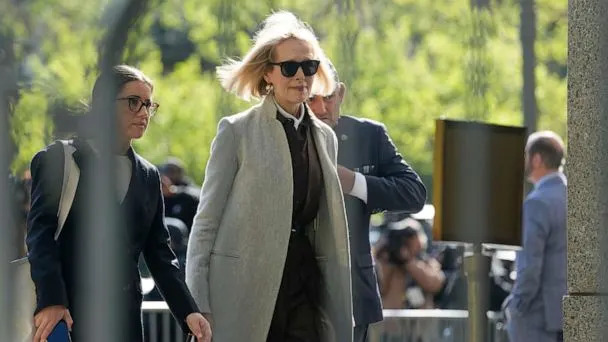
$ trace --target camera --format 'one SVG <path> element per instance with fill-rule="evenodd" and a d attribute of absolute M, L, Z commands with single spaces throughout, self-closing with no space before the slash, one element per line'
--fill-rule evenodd
<path fill-rule="evenodd" d="M 400 265 L 404 264 L 407 260 L 404 259 L 400 250 L 405 246 L 407 246 L 408 241 L 413 238 L 417 238 L 418 235 L 422 230 L 421 224 L 414 219 L 408 217 L 402 220 L 394 222 L 389 222 L 385 224 L 385 232 L 386 244 L 384 248 L 388 256 L 388 261 L 393 264 Z"/>

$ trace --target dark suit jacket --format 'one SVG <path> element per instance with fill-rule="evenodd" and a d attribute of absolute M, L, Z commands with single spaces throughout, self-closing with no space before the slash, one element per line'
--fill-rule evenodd
<path fill-rule="evenodd" d="M 76 150 L 74 157 L 81 173 L 73 204 L 57 243 L 53 237 L 57 227 L 57 212 L 62 183 L 64 158 L 61 143 L 55 143 L 36 154 L 31 163 L 32 181 L 32 204 L 28 219 L 27 243 L 32 278 L 36 286 L 37 298 L 36 312 L 51 305 L 64 305 L 70 309 L 76 327 L 84 309 L 77 301 L 80 296 L 96 296 L 77 285 L 84 283 L 78 279 L 77 269 L 81 266 L 82 230 L 79 224 L 86 210 L 87 189 L 82 182 L 93 174 L 87 159 L 97 157 L 88 144 L 82 140 L 76 139 L 74 143 Z M 160 186 L 160 178 L 156 168 L 129 148 L 128 155 L 132 163 L 132 175 L 127 193 L 122 203 L 116 202 L 123 214 L 127 250 L 121 256 L 127 269 L 127 276 L 120 296 L 126 300 L 116 305 L 122 305 L 127 316 L 130 341 L 141 341 L 141 307 L 142 297 L 138 261 L 142 252 L 154 279 L 168 303 L 175 317 L 187 332 L 185 319 L 188 314 L 199 311 L 182 279 L 176 258 L 169 246 L 169 235 L 164 223 L 163 202 Z M 75 340 L 85 340 L 75 331 Z M 104 246 L 95 246 L 112 251 L 112 246 Z"/>
<path fill-rule="evenodd" d="M 386 210 L 396 210 L 415 213 L 423 208 L 426 198 L 426 190 L 420 178 L 402 158 L 388 135 L 384 125 L 373 121 L 346 116 L 341 116 L 335 129 L 339 144 L 338 164 L 363 174 L 366 180 L 368 193 L 367 204 L 354 196 L 344 195 L 349 228 L 353 290 L 353 306 L 356 325 L 364 325 L 382 320 L 382 308 L 373 261 L 370 250 L 369 235 L 370 214 Z"/>

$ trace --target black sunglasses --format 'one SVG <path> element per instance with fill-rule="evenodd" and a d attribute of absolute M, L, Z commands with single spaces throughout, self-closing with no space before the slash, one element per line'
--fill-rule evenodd
<path fill-rule="evenodd" d="M 133 114 L 139 113 L 143 107 L 146 107 L 149 116 L 152 117 L 156 112 L 160 104 L 150 101 L 149 99 L 144 101 L 140 98 L 136 96 L 129 96 L 127 97 L 118 98 L 115 100 L 127 100 L 128 102 L 129 109 Z"/>
<path fill-rule="evenodd" d="M 306 60 L 301 62 L 291 61 L 287 61 L 276 63 L 270 62 L 271 65 L 279 65 L 281 69 L 281 74 L 285 77 L 293 77 L 301 66 L 303 72 L 305 76 L 311 76 L 315 75 L 318 69 L 320 62 L 319 60 Z"/>

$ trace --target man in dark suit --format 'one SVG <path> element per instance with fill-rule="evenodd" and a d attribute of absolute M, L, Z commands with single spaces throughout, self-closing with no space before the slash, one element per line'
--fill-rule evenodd
<path fill-rule="evenodd" d="M 564 146 L 561 138 L 552 131 L 535 132 L 529 137 L 525 153 L 526 159 L 525 166 L 527 179 L 534 184 L 534 190 L 527 196 L 523 206 L 523 249 L 518 252 L 516 261 L 517 277 L 512 291 L 505 301 L 509 339 L 513 342 L 551 342 L 563 340 L 562 328 L 563 322 L 562 297 L 567 294 L 566 267 L 567 258 L 566 233 L 567 211 L 567 179 L 561 171 L 564 154 Z"/>
<path fill-rule="evenodd" d="M 337 86 L 333 94 L 325 97 L 313 96 L 309 101 L 309 105 L 317 117 L 335 129 L 339 143 L 338 164 L 338 173 L 344 194 L 349 228 L 352 268 L 353 307 L 355 319 L 354 341 L 366 341 L 368 324 L 383 320 L 382 307 L 369 243 L 369 226 L 371 214 L 387 210 L 396 210 L 408 212 L 417 212 L 422 209 L 426 199 L 426 190 L 420 178 L 404 160 L 389 137 L 385 127 L 380 123 L 369 120 L 340 115 L 340 107 L 346 91 L 345 84 L 339 81 L 338 75 L 332 64 L 332 70 Z"/>

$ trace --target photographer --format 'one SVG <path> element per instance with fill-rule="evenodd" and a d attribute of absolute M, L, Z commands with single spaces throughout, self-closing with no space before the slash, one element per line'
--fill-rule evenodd
<path fill-rule="evenodd" d="M 384 309 L 430 309 L 434 308 L 433 296 L 441 290 L 445 281 L 445 276 L 438 261 L 426 254 L 427 238 L 419 222 L 411 218 L 407 218 L 401 221 L 389 223 L 386 232 L 377 245 L 376 252 L 380 291 Z"/>

